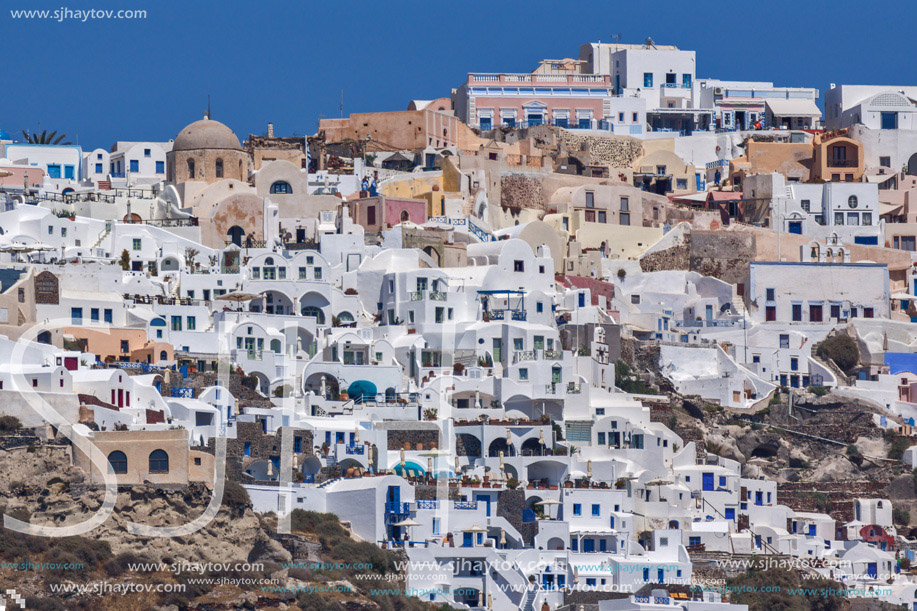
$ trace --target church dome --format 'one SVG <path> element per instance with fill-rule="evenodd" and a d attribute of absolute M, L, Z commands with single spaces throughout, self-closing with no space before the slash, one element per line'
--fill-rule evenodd
<path fill-rule="evenodd" d="M 181 151 L 205 149 L 220 149 L 241 150 L 241 145 L 239 140 L 232 130 L 225 125 L 212 119 L 204 118 L 185 127 L 175 138 L 172 149 L 174 151 Z"/>

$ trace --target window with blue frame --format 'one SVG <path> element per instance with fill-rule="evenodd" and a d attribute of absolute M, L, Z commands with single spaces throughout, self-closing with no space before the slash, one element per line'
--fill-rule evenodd
<path fill-rule="evenodd" d="M 571 538 L 571 550 L 574 551 L 578 551 L 578 539 L 574 538 Z"/>
<path fill-rule="evenodd" d="M 479 126 L 480 130 L 484 131 L 488 131 L 492 129 L 492 117 L 479 117 Z"/>
<path fill-rule="evenodd" d="M 103 172 L 103 164 L 101 163 L 96 163 L 95 166 L 95 173 L 100 174 Z"/>
<path fill-rule="evenodd" d="M 597 517 L 600 516 L 600 504 L 592 504 L 591 511 L 593 517 Z"/>
<path fill-rule="evenodd" d="M 48 175 L 49 178 L 57 178 L 57 179 L 61 178 L 61 166 L 58 164 L 51 164 L 47 165 Z"/>
<path fill-rule="evenodd" d="M 689 74 L 683 74 L 682 83 L 683 88 L 690 89 L 692 86 L 692 76 Z"/>
<path fill-rule="evenodd" d="M 432 529 L 433 527 L 433 534 L 436 535 L 440 535 L 441 533 L 441 519 L 439 518 L 433 518 Z"/>
<path fill-rule="evenodd" d="M 295 437 L 294 438 L 294 453 L 301 453 L 302 449 L 302 438 L 298 436 L 297 436 Z"/>
<path fill-rule="evenodd" d="M 71 314 L 72 324 L 78 325 L 82 325 L 82 319 L 83 315 L 82 312 L 82 308 L 78 307 L 72 307 L 71 310 Z"/>
<path fill-rule="evenodd" d="M 578 121 L 578 127 L 581 129 L 590 129 L 591 127 L 591 119 L 587 118 L 580 118 Z"/>
<path fill-rule="evenodd" d="M 161 174 L 165 173 L 164 165 L 164 161 L 156 161 L 155 168 L 155 170 L 157 174 Z"/>
<path fill-rule="evenodd" d="M 692 547 L 696 547 L 701 545 L 701 537 L 697 536 L 693 536 L 689 537 L 689 546 Z"/>
<path fill-rule="evenodd" d="M 64 178 L 67 179 L 71 179 L 71 180 L 75 178 L 75 167 L 72 165 L 64 165 Z"/>
<path fill-rule="evenodd" d="M 566 118 L 555 118 L 554 122 L 556 126 L 564 128 L 568 127 L 568 119 Z"/>
<path fill-rule="evenodd" d="M 243 453 L 245 457 L 250 457 L 251 455 L 251 443 L 249 442 L 245 442 L 244 444 Z"/>
<path fill-rule="evenodd" d="M 90 313 L 90 318 L 92 322 L 98 322 L 99 320 L 100 311 L 99 308 L 91 308 Z"/>
<path fill-rule="evenodd" d="M 573 503 L 573 515 L 576 516 L 581 516 L 582 514 L 582 509 L 581 504 L 577 503 Z"/>
<path fill-rule="evenodd" d="M 644 74 L 644 87 L 653 87 L 653 74 L 649 72 L 645 73 Z"/>
<path fill-rule="evenodd" d="M 721 488 L 726 486 L 726 477 L 724 476 L 720 476 L 719 479 L 719 487 L 721 487 Z"/>
<path fill-rule="evenodd" d="M 539 301 L 540 302 L 536 302 L 536 313 L 543 313 L 544 307 L 543 308 L 543 303 Z"/>
<path fill-rule="evenodd" d="M 735 518 L 735 508 L 726 508 L 725 511 L 725 518 L 729 520 L 734 520 Z"/>
<path fill-rule="evenodd" d="M 103 319 L 105 323 L 112 323 L 113 321 L 113 310 L 111 309 L 105 309 L 103 312 Z"/>
<path fill-rule="evenodd" d="M 129 167 L 131 172 L 138 172 L 139 170 L 139 161 L 137 160 L 130 160 L 129 163 Z"/>

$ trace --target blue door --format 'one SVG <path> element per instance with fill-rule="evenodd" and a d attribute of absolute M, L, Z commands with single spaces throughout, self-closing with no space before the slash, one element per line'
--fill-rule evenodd
<path fill-rule="evenodd" d="M 491 497 L 488 495 L 479 498 L 485 505 L 486 516 L 491 516 Z"/>
<path fill-rule="evenodd" d="M 649 568 L 643 568 L 643 581 L 645 582 L 649 582 Z"/>
<path fill-rule="evenodd" d="M 726 508 L 725 511 L 725 518 L 729 520 L 734 520 L 735 518 L 735 508 Z"/>
<path fill-rule="evenodd" d="M 664 569 L 658 569 L 657 572 L 657 582 L 661 584 L 662 583 L 664 583 Z"/>
<path fill-rule="evenodd" d="M 810 524 L 808 528 L 808 533 L 811 537 L 816 535 L 816 527 L 814 524 Z"/>
<path fill-rule="evenodd" d="M 473 547 L 473 534 L 475 533 L 469 532 L 464 532 L 463 535 L 463 542 L 462 547 Z"/>
<path fill-rule="evenodd" d="M 702 473 L 702 489 L 705 491 L 714 491 L 714 473 Z"/>
<path fill-rule="evenodd" d="M 583 539 L 583 552 L 590 553 L 595 551 L 595 540 L 590 538 L 585 538 L 587 539 Z"/>
<path fill-rule="evenodd" d="M 877 563 L 873 562 L 867 564 L 867 575 L 873 578 L 877 578 Z"/>
<path fill-rule="evenodd" d="M 788 223 L 788 232 L 792 234 L 797 234 L 802 235 L 802 227 L 800 221 L 792 221 Z"/>

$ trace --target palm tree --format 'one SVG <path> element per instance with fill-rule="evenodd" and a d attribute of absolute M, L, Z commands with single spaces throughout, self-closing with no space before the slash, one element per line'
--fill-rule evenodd
<path fill-rule="evenodd" d="M 53 131 L 49 132 L 45 130 L 40 133 L 31 134 L 26 130 L 22 130 L 23 137 L 27 143 L 34 144 L 45 144 L 56 145 L 60 144 L 67 145 L 73 144 L 69 141 L 63 141 L 67 136 L 63 133 L 58 135 L 57 131 Z"/>

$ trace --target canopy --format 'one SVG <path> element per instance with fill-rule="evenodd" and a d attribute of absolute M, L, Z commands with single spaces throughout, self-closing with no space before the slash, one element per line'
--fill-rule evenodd
<path fill-rule="evenodd" d="M 394 471 L 399 475 L 404 475 L 403 471 L 413 471 L 417 474 L 425 474 L 426 470 L 415 462 L 411 461 L 406 461 L 403 470 L 400 463 L 394 467 Z"/>
<path fill-rule="evenodd" d="M 809 99 L 767 99 L 766 104 L 772 115 L 783 117 L 820 117 L 822 113 L 813 100 Z"/>
<path fill-rule="evenodd" d="M 231 292 L 214 298 L 218 300 L 234 301 L 235 302 L 250 301 L 261 298 L 261 296 L 256 294 L 241 292 L 235 291 L 237 292 Z"/>
<path fill-rule="evenodd" d="M 375 384 L 369 381 L 363 380 L 357 380 L 348 387 L 348 394 L 350 398 L 359 402 L 365 400 L 374 399 L 377 394 L 377 388 Z"/>

